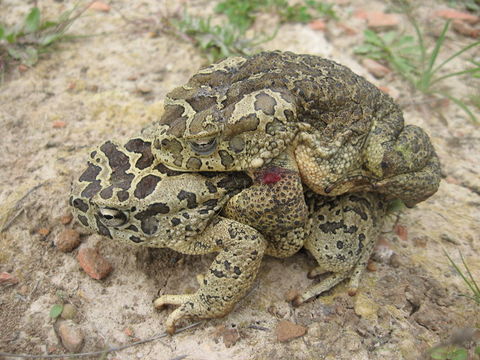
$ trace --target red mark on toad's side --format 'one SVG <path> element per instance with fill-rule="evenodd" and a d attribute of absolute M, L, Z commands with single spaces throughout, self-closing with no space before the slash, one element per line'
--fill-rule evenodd
<path fill-rule="evenodd" d="M 264 172 L 261 177 L 261 180 L 263 184 L 274 184 L 281 180 L 282 178 L 281 171 L 277 170 L 279 169 L 272 168 Z"/>

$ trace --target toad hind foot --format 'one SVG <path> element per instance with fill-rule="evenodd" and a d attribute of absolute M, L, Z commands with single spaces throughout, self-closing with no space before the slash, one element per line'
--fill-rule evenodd
<path fill-rule="evenodd" d="M 374 193 L 359 193 L 343 195 L 334 198 L 308 193 L 307 202 L 310 208 L 311 224 L 310 232 L 305 241 L 305 247 L 317 261 L 318 265 L 306 275 L 311 278 L 329 272 L 321 282 L 311 285 L 302 293 L 293 298 L 293 305 L 297 306 L 329 290 L 346 279 L 350 279 L 348 293 L 352 296 L 356 294 L 360 280 L 382 226 L 386 207 L 382 196 Z"/>

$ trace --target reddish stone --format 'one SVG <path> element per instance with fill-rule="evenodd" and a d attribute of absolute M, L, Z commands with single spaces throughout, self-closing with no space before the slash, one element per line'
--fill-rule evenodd
<path fill-rule="evenodd" d="M 337 26 L 343 30 L 344 30 L 345 33 L 349 35 L 354 35 L 358 34 L 358 30 L 343 23 L 337 23 Z"/>
<path fill-rule="evenodd" d="M 401 240 L 406 241 L 408 238 L 408 231 L 406 227 L 402 225 L 398 224 L 395 227 L 395 232 L 399 237 Z"/>
<path fill-rule="evenodd" d="M 474 38 L 479 38 L 480 36 L 480 28 L 475 28 L 471 25 L 463 21 L 455 20 L 453 23 L 453 28 L 456 32 L 465 36 L 471 37 Z"/>
<path fill-rule="evenodd" d="M 100 1 L 93 1 L 89 7 L 91 9 L 102 12 L 109 12 L 111 8 L 110 5 L 107 4 Z"/>
<path fill-rule="evenodd" d="M 91 277 L 98 280 L 102 279 L 109 275 L 113 269 L 110 263 L 99 253 L 97 249 L 91 248 L 81 248 L 78 253 L 77 258 L 78 261 L 83 270 Z"/>
<path fill-rule="evenodd" d="M 47 236 L 50 232 L 50 229 L 46 228 L 39 228 L 37 231 L 38 234 L 43 236 Z"/>
<path fill-rule="evenodd" d="M 317 30 L 322 31 L 326 29 L 326 23 L 322 20 L 318 19 L 309 23 L 309 27 L 314 30 Z"/>
<path fill-rule="evenodd" d="M 475 24 L 479 22 L 480 22 L 480 17 L 469 13 L 463 12 L 454 9 L 448 8 L 450 9 L 445 9 L 435 12 L 436 17 L 437 16 L 445 19 L 460 20 L 464 21 L 470 24 Z"/>
<path fill-rule="evenodd" d="M 56 120 L 58 121 L 53 121 L 52 123 L 52 127 L 56 129 L 63 128 L 66 126 L 66 122 L 61 120 Z"/>
<path fill-rule="evenodd" d="M 276 332 L 277 340 L 281 342 L 285 342 L 290 340 L 296 338 L 303 336 L 307 332 L 307 328 L 305 327 L 286 320 L 282 320 L 277 324 Z"/>
<path fill-rule="evenodd" d="M 389 14 L 381 12 L 372 11 L 367 13 L 367 26 L 370 28 L 388 28 L 397 26 L 399 23 L 399 17 L 394 14 Z"/>
<path fill-rule="evenodd" d="M 0 284 L 8 284 L 13 285 L 18 283 L 19 281 L 18 279 L 9 273 L 7 272 L 1 272 L 0 275 Z"/>
<path fill-rule="evenodd" d="M 68 213 L 70 214 L 67 214 L 61 217 L 60 220 L 61 224 L 66 225 L 68 225 L 73 219 L 73 218 L 72 214 Z"/>
<path fill-rule="evenodd" d="M 377 78 L 382 78 L 391 73 L 391 70 L 387 67 L 372 59 L 367 58 L 362 60 L 362 65 L 373 75 Z"/>
<path fill-rule="evenodd" d="M 71 252 L 81 244 L 80 235 L 76 230 L 70 229 L 65 229 L 56 236 L 55 242 L 57 249 L 63 252 Z"/>

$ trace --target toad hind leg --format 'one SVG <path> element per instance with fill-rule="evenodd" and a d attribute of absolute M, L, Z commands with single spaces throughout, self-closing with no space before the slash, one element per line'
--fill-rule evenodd
<path fill-rule="evenodd" d="M 318 266 L 309 272 L 310 276 L 319 275 L 326 272 L 330 272 L 321 282 L 310 286 L 293 300 L 293 304 L 297 306 L 322 293 L 329 290 L 344 280 L 350 278 L 348 293 L 355 296 L 362 275 L 374 246 L 382 225 L 385 212 L 385 206 L 382 195 L 370 193 L 357 193 L 334 197 L 324 197 L 314 194 L 307 199 L 311 213 L 311 230 L 305 241 L 305 246 L 318 262 Z"/>
<path fill-rule="evenodd" d="M 166 323 L 167 332 L 171 334 L 175 332 L 175 323 L 183 318 L 205 318 L 222 317 L 231 311 L 234 306 L 246 293 L 250 288 L 257 274 L 266 246 L 266 242 L 262 235 L 252 228 L 248 226 L 229 219 L 219 217 L 200 235 L 195 237 L 193 241 L 179 245 L 178 250 L 185 253 L 198 254 L 204 254 L 214 252 L 218 253 L 206 274 L 199 288 L 194 294 L 168 295 L 160 296 L 154 303 L 155 307 L 160 309 L 168 305 L 175 305 L 180 306 L 168 316 Z"/>

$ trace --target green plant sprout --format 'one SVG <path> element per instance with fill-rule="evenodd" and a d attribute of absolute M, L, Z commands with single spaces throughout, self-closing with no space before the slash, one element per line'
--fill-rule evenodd
<path fill-rule="evenodd" d="M 445 255 L 446 255 L 450 263 L 454 268 L 458 275 L 460 275 L 463 280 L 472 293 L 472 295 L 465 294 L 461 295 L 473 300 L 480 306 L 480 288 L 478 284 L 474 278 L 462 254 L 459 253 L 464 269 L 465 267 L 465 272 L 459 267 L 445 251 Z"/>
<path fill-rule="evenodd" d="M 276 31 L 272 36 L 256 35 L 257 41 L 245 37 L 243 32 L 240 28 L 230 24 L 212 25 L 210 17 L 206 18 L 190 16 L 186 11 L 181 19 L 172 23 L 178 31 L 188 36 L 206 57 L 211 62 L 227 57 L 235 55 L 248 55 L 252 53 L 254 48 L 263 42 L 268 41 L 276 35 Z"/>
<path fill-rule="evenodd" d="M 474 77 L 480 77 L 480 63 L 472 60 L 470 62 L 473 66 L 463 70 L 441 74 L 442 69 L 449 63 L 464 53 L 480 46 L 480 41 L 476 41 L 462 48 L 444 60 L 440 62 L 439 56 L 445 43 L 447 32 L 450 26 L 450 21 L 446 22 L 432 49 L 428 50 L 426 45 L 425 36 L 413 15 L 411 8 L 404 5 L 402 8 L 414 28 L 416 39 L 408 35 L 401 35 L 394 31 L 388 32 L 380 35 L 370 30 L 364 31 L 364 43 L 356 48 L 353 52 L 377 60 L 384 60 L 396 71 L 422 93 L 429 95 L 439 95 L 450 100 L 466 112 L 473 123 L 478 121 L 465 102 L 454 96 L 450 92 L 442 90 L 438 85 L 446 79 L 468 74 Z"/>
<path fill-rule="evenodd" d="M 75 8 L 61 14 L 57 20 L 43 20 L 39 8 L 33 7 L 28 13 L 22 23 L 10 27 L 0 24 L 0 71 L 5 71 L 5 67 L 13 61 L 18 61 L 22 64 L 30 67 L 36 64 L 40 55 L 48 51 L 51 45 L 67 38 L 66 32 L 73 22 L 80 17 L 87 7 L 77 12 Z"/>
<path fill-rule="evenodd" d="M 332 4 L 328 4 L 314 0 L 304 0 L 303 4 L 289 5 L 287 0 L 250 0 L 246 1 L 224 0 L 217 4 L 215 11 L 226 16 L 229 20 L 216 25 L 212 25 L 212 16 L 207 18 L 192 16 L 185 12 L 181 19 L 171 21 L 176 30 L 189 38 L 211 62 L 233 55 L 251 55 L 259 45 L 274 38 L 278 30 L 278 25 L 271 35 L 254 33 L 249 39 L 246 34 L 253 24 L 259 12 L 272 12 L 278 15 L 280 23 L 291 22 L 308 22 L 314 19 L 317 14 L 337 19 Z M 171 20 L 163 19 L 168 24 Z"/>

